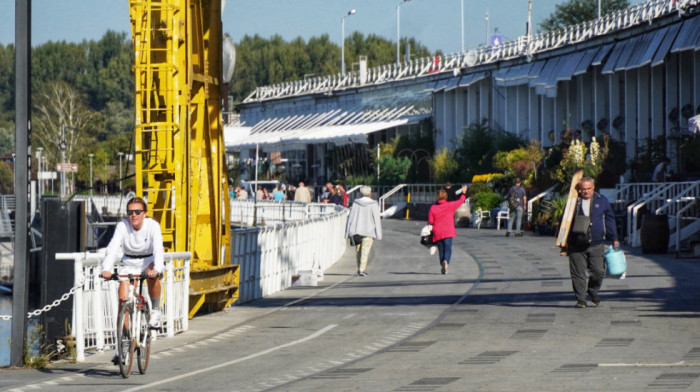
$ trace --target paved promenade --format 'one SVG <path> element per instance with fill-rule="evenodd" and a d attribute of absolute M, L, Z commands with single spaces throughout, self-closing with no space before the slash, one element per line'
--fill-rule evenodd
<path fill-rule="evenodd" d="M 112 353 L 92 355 L 85 364 L 59 364 L 49 370 L 0 370 L 0 389 L 65 391 L 92 390 L 325 391 L 591 391 L 700 390 L 700 259 L 676 259 L 670 255 L 645 255 L 627 249 L 628 275 L 626 280 L 605 279 L 600 306 L 576 310 L 568 270 L 568 259 L 559 255 L 553 238 L 530 235 L 506 239 L 504 230 L 482 229 L 458 229 L 449 275 L 441 275 L 438 260 L 417 243 L 421 222 L 388 220 L 384 222 L 385 239 L 376 242 L 367 277 L 357 277 L 353 251 L 349 248 L 342 260 L 332 267 L 318 287 L 292 288 L 271 297 L 191 320 L 189 331 L 169 339 L 157 339 L 148 373 L 121 380 L 117 368 L 107 363 Z"/>

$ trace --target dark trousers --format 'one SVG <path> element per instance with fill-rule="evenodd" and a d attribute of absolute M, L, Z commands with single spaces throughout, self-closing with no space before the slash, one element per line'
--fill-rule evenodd
<path fill-rule="evenodd" d="M 601 288 L 605 272 L 604 256 L 605 248 L 605 244 L 596 244 L 583 249 L 569 249 L 570 274 L 571 276 L 573 289 L 576 296 L 579 301 L 586 301 L 586 294 L 590 295 L 592 299 L 598 298 L 599 289 Z M 588 282 L 585 281 L 588 273 Z"/>

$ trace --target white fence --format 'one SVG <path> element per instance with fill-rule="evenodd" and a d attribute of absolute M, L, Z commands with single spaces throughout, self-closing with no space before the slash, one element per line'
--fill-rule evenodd
<path fill-rule="evenodd" d="M 345 251 L 347 243 L 344 234 L 348 213 L 348 209 L 330 204 L 305 203 L 286 203 L 257 201 L 258 212 L 268 225 L 232 230 L 232 248 L 231 264 L 240 264 L 239 287 L 239 303 L 263 297 L 285 289 L 292 285 L 292 276 L 304 270 L 313 270 L 320 274 L 341 258 Z M 232 215 L 237 214 L 248 216 L 251 212 L 253 201 L 232 200 Z M 243 214 L 244 209 L 250 211 Z M 288 217 L 300 217 L 294 219 Z"/>
<path fill-rule="evenodd" d="M 116 324 L 118 309 L 117 281 L 102 281 L 100 266 L 105 254 L 95 253 L 56 253 L 56 260 L 74 260 L 75 279 L 74 286 L 83 286 L 74 293 L 74 302 L 71 332 L 76 342 L 76 359 L 79 363 L 85 360 L 85 351 L 89 349 L 103 350 L 108 346 L 115 347 L 116 337 Z M 164 322 L 156 332 L 160 335 L 171 336 L 188 329 L 189 292 L 189 264 L 191 255 L 188 251 L 178 253 L 165 253 L 165 267 L 161 300 L 162 319 Z M 148 291 L 144 289 L 146 296 Z"/>

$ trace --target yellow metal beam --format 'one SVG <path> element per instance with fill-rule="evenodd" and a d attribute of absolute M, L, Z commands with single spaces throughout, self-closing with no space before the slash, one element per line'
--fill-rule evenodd
<path fill-rule="evenodd" d="M 220 0 L 147 0 L 130 2 L 131 27 L 135 54 L 134 73 L 136 88 L 135 160 L 137 194 L 147 197 L 149 212 L 161 223 L 166 251 L 190 251 L 193 255 L 191 266 L 191 316 L 207 302 L 211 308 L 227 306 L 238 296 L 238 266 L 230 264 L 230 222 L 221 113 L 222 37 Z M 210 271 L 218 285 L 201 294 L 200 287 L 206 284 L 198 281 L 200 271 Z"/>

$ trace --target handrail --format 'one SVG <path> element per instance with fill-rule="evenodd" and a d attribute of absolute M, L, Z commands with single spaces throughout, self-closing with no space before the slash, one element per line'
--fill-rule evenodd
<path fill-rule="evenodd" d="M 587 21 L 558 30 L 543 33 L 532 36 L 522 36 L 499 45 L 479 47 L 466 52 L 452 53 L 442 56 L 424 57 L 405 62 L 382 65 L 368 69 L 365 78 L 361 78 L 359 72 L 349 72 L 344 77 L 341 73 L 257 87 L 242 103 L 256 102 L 314 93 L 328 93 L 333 91 L 356 87 L 360 85 L 374 85 L 423 76 L 428 77 L 437 73 L 460 72 L 465 69 L 487 64 L 492 64 L 511 59 L 529 57 L 555 49 L 573 45 L 641 25 L 675 13 L 680 14 L 700 4 L 700 0 L 650 0 L 644 3 L 633 5 L 626 9 L 609 14 L 597 19 Z"/>
<path fill-rule="evenodd" d="M 642 207 L 646 206 L 649 201 L 661 199 L 661 195 L 672 187 L 672 184 L 666 183 L 663 184 L 659 184 L 659 187 L 635 202 L 627 206 L 627 220 L 628 242 L 631 247 L 640 247 L 636 222 L 637 214 Z"/>
<path fill-rule="evenodd" d="M 534 202 L 535 202 L 552 192 L 557 185 L 555 184 L 531 199 L 528 200 L 528 211 L 527 219 L 528 217 L 528 222 L 531 222 L 532 213 L 533 207 Z"/>
<path fill-rule="evenodd" d="M 687 205 L 679 210 L 676 215 L 676 222 L 675 251 L 678 253 L 680 250 L 681 235 L 680 237 L 681 229 L 681 222 L 683 214 L 689 209 L 697 204 L 699 199 L 696 198 Z"/>
<path fill-rule="evenodd" d="M 396 193 L 401 189 L 407 186 L 409 184 L 400 184 L 396 186 L 391 190 L 383 195 L 379 198 L 380 212 L 381 213 L 385 212 L 385 202 L 387 198 Z"/>

